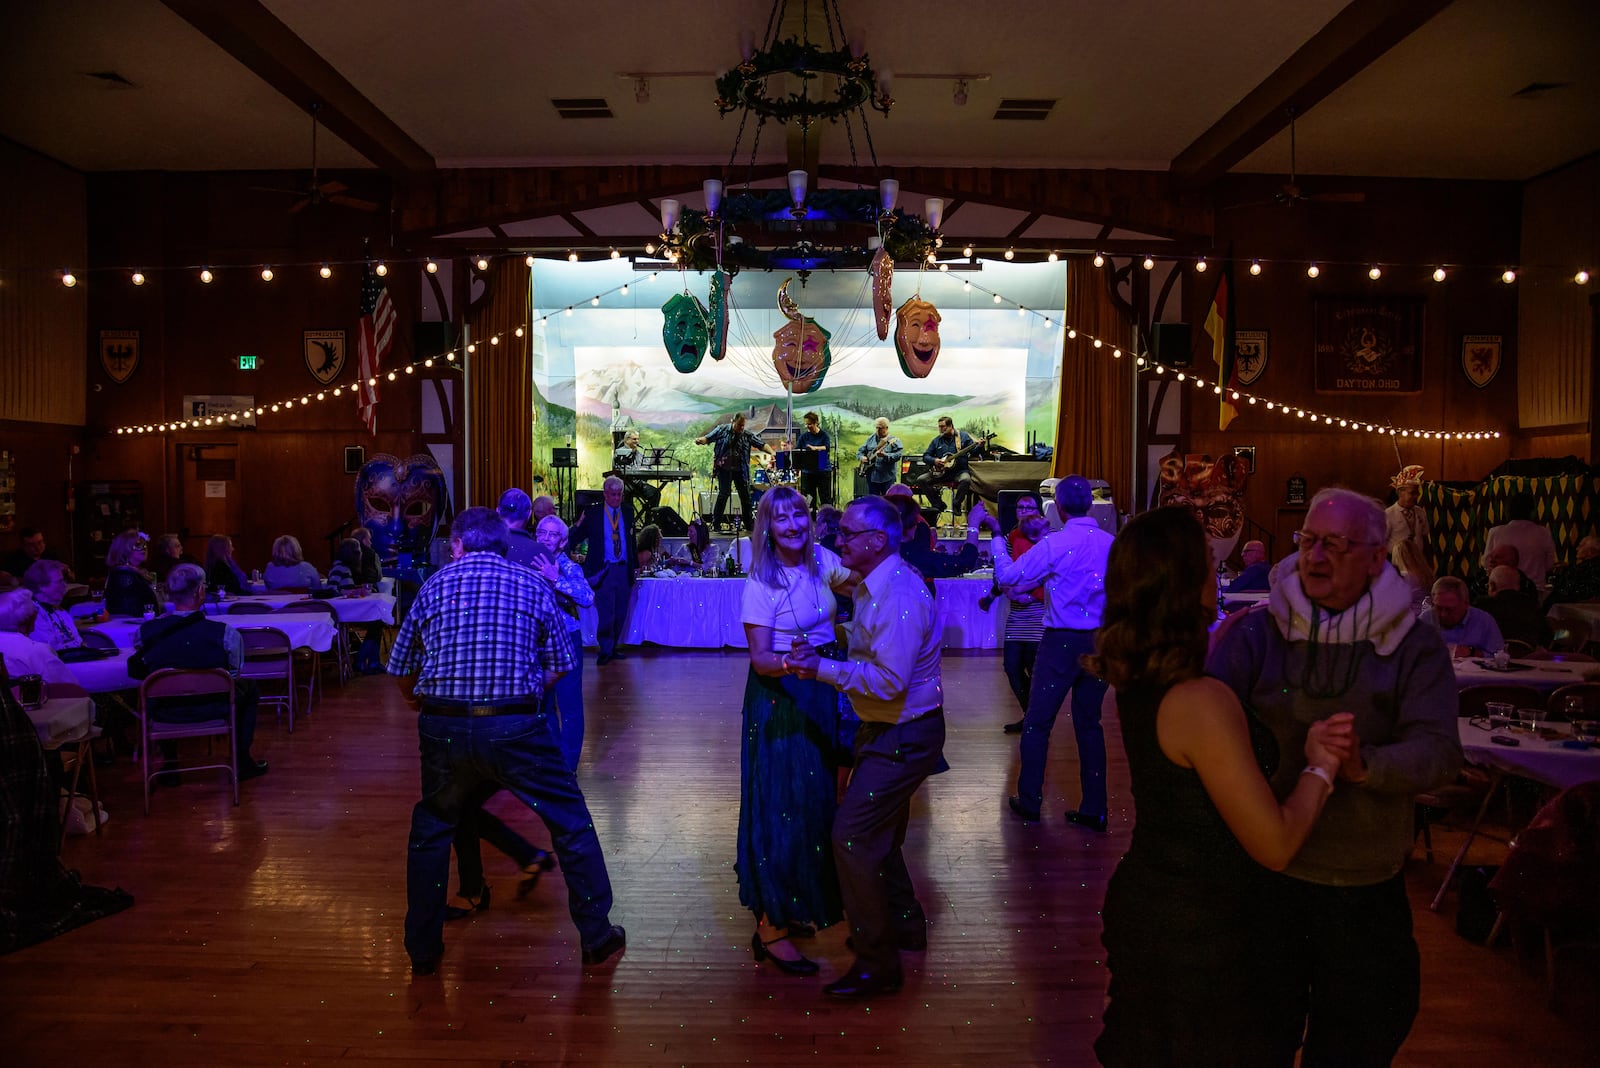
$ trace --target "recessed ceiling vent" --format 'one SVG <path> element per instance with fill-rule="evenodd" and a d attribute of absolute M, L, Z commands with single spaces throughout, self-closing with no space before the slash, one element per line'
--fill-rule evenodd
<path fill-rule="evenodd" d="M 550 101 L 562 118 L 574 119 L 613 118 L 613 114 L 605 98 L 557 98 Z"/>
<path fill-rule="evenodd" d="M 1003 98 L 999 103 L 993 118 L 999 120 L 1041 121 L 1048 117 L 1056 102 L 1054 99 Z"/>
<path fill-rule="evenodd" d="M 136 88 L 136 85 L 117 72 L 108 70 L 106 71 L 98 71 L 84 72 L 84 76 L 101 82 L 105 88 L 114 89 L 127 89 Z"/>
<path fill-rule="evenodd" d="M 1569 87 L 1570 83 L 1565 82 L 1551 83 L 1534 81 L 1530 83 L 1512 94 L 1513 99 L 1537 99 L 1551 91 Z"/>

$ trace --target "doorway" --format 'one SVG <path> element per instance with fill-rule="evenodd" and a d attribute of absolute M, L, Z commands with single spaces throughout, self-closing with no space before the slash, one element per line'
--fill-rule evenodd
<path fill-rule="evenodd" d="M 242 526 L 242 504 L 238 481 L 238 446 L 234 444 L 183 444 L 178 445 L 178 477 L 177 484 L 179 531 L 185 553 L 197 561 L 204 561 L 208 539 L 214 534 L 224 533 L 237 539 Z"/>

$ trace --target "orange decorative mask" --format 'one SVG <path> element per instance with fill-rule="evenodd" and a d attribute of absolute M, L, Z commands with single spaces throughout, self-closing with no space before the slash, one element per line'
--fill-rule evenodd
<path fill-rule="evenodd" d="M 1249 477 L 1244 459 L 1231 452 L 1214 461 L 1209 454 L 1181 454 L 1173 451 L 1161 459 L 1157 505 L 1186 507 L 1191 509 L 1206 531 L 1214 565 L 1229 556 L 1239 537 L 1243 526 L 1243 492 Z"/>
<path fill-rule="evenodd" d="M 907 376 L 914 378 L 926 378 L 931 372 L 938 357 L 941 343 L 939 328 L 941 317 L 934 305 L 917 297 L 912 297 L 902 304 L 897 311 L 896 349 L 902 369 Z"/>

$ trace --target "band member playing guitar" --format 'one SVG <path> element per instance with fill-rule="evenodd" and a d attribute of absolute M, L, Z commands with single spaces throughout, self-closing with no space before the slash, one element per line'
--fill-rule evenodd
<path fill-rule="evenodd" d="M 720 526 L 731 489 L 736 489 L 740 500 L 743 529 L 749 531 L 752 523 L 752 509 L 750 493 L 750 454 L 753 449 L 766 453 L 772 452 L 760 438 L 747 432 L 745 414 L 738 413 L 727 423 L 719 425 L 707 434 L 694 440 L 699 445 L 711 444 L 715 446 L 713 468 L 718 484 L 718 492 L 713 511 L 713 526 Z"/>
<path fill-rule="evenodd" d="M 859 473 L 867 479 L 869 495 L 882 496 L 897 479 L 899 463 L 904 451 L 900 438 L 889 435 L 889 420 L 881 417 L 875 421 L 875 433 L 864 442 L 858 451 Z"/>
<path fill-rule="evenodd" d="M 941 486 L 955 487 L 954 506 L 958 509 L 970 496 L 969 454 L 986 443 L 988 437 L 975 439 L 964 431 L 957 431 L 950 417 L 945 416 L 938 419 L 939 434 L 931 440 L 922 457 L 928 469 L 911 483 L 926 494 L 932 506 L 941 512 L 946 508 Z"/>

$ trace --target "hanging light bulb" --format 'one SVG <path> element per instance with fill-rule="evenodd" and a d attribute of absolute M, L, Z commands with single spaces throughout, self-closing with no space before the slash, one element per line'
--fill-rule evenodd
<path fill-rule="evenodd" d="M 214 279 L 213 273 L 208 269 L 202 269 L 199 275 L 200 280 L 204 284 L 210 284 Z"/>
<path fill-rule="evenodd" d="M 1056 251 L 1052 250 L 1047 254 L 1047 262 L 1052 263 L 1058 263 L 1059 257 Z"/>
<path fill-rule="evenodd" d="M 332 274 L 331 267 L 324 263 L 319 270 L 320 277 L 324 279 L 330 279 Z"/>
<path fill-rule="evenodd" d="M 1248 272 L 1253 276 L 1257 276 L 1261 275 L 1262 267 L 1259 260 L 1253 260 Z"/>
<path fill-rule="evenodd" d="M 66 271 L 62 273 L 61 281 L 64 287 L 69 288 L 75 287 L 77 283 L 77 279 L 71 271 Z"/>
<path fill-rule="evenodd" d="M 946 262 L 941 262 L 938 266 L 941 273 L 948 273 L 949 269 L 949 264 Z"/>
<path fill-rule="evenodd" d="M 472 354 L 476 352 L 476 343 L 470 343 L 466 346 L 466 350 L 468 354 Z"/>
<path fill-rule="evenodd" d="M 1092 343 L 1094 348 L 1098 349 L 1103 347 L 1103 341 L 1099 338 L 1094 338 Z"/>
<path fill-rule="evenodd" d="M 963 281 L 963 292 L 970 292 L 971 288 L 971 285 L 969 281 Z"/>
<path fill-rule="evenodd" d="M 436 274 L 438 270 L 438 264 L 430 258 L 427 261 L 425 267 L 428 274 Z"/>
<path fill-rule="evenodd" d="M 338 397 L 342 396 L 343 391 L 343 387 L 336 387 L 333 391 L 333 396 Z"/>
<path fill-rule="evenodd" d="M 260 276 L 263 281 L 269 282 L 274 278 L 274 273 L 270 267 L 264 267 L 261 272 Z"/>
<path fill-rule="evenodd" d="M 488 270 L 488 262 L 486 258 L 480 256 L 476 262 L 476 267 L 480 272 Z"/>
<path fill-rule="evenodd" d="M 1147 255 L 1144 259 L 1142 263 L 1143 268 L 1148 271 L 1152 270 L 1154 266 L 1154 259 Z"/>
<path fill-rule="evenodd" d="M 1204 257 L 1200 257 L 1196 262 L 1194 270 L 1198 273 L 1205 273 L 1208 268 L 1207 262 Z"/>
<path fill-rule="evenodd" d="M 385 277 L 388 273 L 387 265 L 384 262 L 380 261 L 374 265 L 374 273 L 380 277 Z"/>
<path fill-rule="evenodd" d="M 647 242 L 643 249 L 647 255 L 654 255 L 656 248 L 653 242 Z"/>
<path fill-rule="evenodd" d="M 998 304 L 1002 303 L 1002 298 L 999 294 L 995 294 L 992 299 L 994 304 Z"/>
<path fill-rule="evenodd" d="M 529 254 L 524 259 L 525 266 L 532 268 L 535 263 L 535 259 L 533 255 Z"/>
<path fill-rule="evenodd" d="M 493 335 L 490 339 L 490 343 L 491 347 L 497 346 L 500 341 L 499 335 Z"/>
<path fill-rule="evenodd" d="M 578 262 L 578 254 L 574 251 L 570 251 L 567 258 L 569 262 L 574 263 Z"/>
<path fill-rule="evenodd" d="M 974 251 L 973 247 L 970 244 L 963 246 L 962 255 L 969 259 L 973 257 Z"/>
<path fill-rule="evenodd" d="M 1004 254 L 1004 260 L 1011 261 L 1015 259 L 1015 253 L 1014 248 L 1008 247 Z"/>
<path fill-rule="evenodd" d="M 629 292 L 629 285 L 625 283 L 621 286 L 620 290 L 620 294 L 626 296 Z"/>
<path fill-rule="evenodd" d="M 1509 285 L 1515 282 L 1517 276 L 1515 270 L 1511 269 L 1507 269 L 1502 273 L 1501 278 L 1502 282 Z"/>
<path fill-rule="evenodd" d="M 147 277 L 141 272 L 136 270 L 131 273 L 132 284 L 136 286 L 144 286 Z"/>
<path fill-rule="evenodd" d="M 387 378 L 389 381 L 393 382 L 397 380 L 396 372 L 392 371 L 388 373 Z"/>
<path fill-rule="evenodd" d="M 1369 279 L 1376 281 L 1382 278 L 1382 270 L 1378 265 L 1374 265 L 1369 268 L 1368 275 Z"/>
<path fill-rule="evenodd" d="M 515 329 L 514 333 L 517 338 L 521 338 L 525 335 L 524 327 L 519 325 Z"/>
<path fill-rule="evenodd" d="M 1436 282 L 1444 282 L 1447 276 L 1445 269 L 1442 267 L 1436 267 L 1432 273 L 1432 279 Z"/>
<path fill-rule="evenodd" d="M 1075 339 L 1077 335 L 1076 329 L 1069 327 L 1067 331 L 1067 337 L 1070 339 Z"/>
<path fill-rule="evenodd" d="M 612 260 L 620 259 L 620 253 L 615 248 L 611 248 L 609 255 Z"/>
<path fill-rule="evenodd" d="M 415 370 L 415 366 L 410 364 L 409 364 L 404 367 L 404 372 L 409 375 L 413 375 Z"/>
<path fill-rule="evenodd" d="M 1579 285 L 1587 285 L 1590 280 L 1590 273 L 1586 270 L 1580 269 L 1575 274 L 1573 278 L 1574 282 Z"/>
<path fill-rule="evenodd" d="M 591 306 L 598 306 L 600 303 L 600 297 L 597 295 L 591 298 Z"/>
<path fill-rule="evenodd" d="M 1097 251 L 1092 260 L 1093 266 L 1097 268 L 1103 267 L 1105 261 L 1103 255 Z"/>
<path fill-rule="evenodd" d="M 433 359 L 430 357 L 424 360 L 423 365 L 426 368 L 432 368 L 434 363 Z"/>
<path fill-rule="evenodd" d="M 1307 276 L 1314 279 L 1320 276 L 1320 267 L 1314 262 L 1307 266 Z"/>

